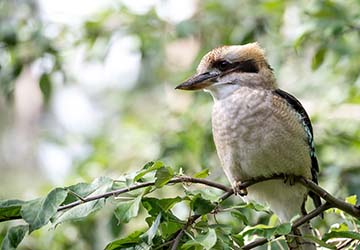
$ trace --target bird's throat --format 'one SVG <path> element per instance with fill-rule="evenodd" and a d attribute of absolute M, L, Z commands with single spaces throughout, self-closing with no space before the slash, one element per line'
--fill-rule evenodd
<path fill-rule="evenodd" d="M 209 92 L 213 97 L 213 98 L 215 101 L 223 99 L 229 96 L 242 86 L 228 82 L 218 82 L 220 83 L 216 83 L 204 89 L 204 91 Z"/>

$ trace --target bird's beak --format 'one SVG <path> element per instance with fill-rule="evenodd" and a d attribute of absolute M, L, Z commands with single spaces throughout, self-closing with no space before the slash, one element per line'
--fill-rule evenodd
<path fill-rule="evenodd" d="M 175 89 L 190 90 L 196 90 L 203 89 L 208 86 L 209 86 L 214 83 L 216 78 L 221 74 L 217 72 L 204 72 L 206 73 L 199 74 L 192 77 L 187 80 L 181 84 L 176 87 Z"/>

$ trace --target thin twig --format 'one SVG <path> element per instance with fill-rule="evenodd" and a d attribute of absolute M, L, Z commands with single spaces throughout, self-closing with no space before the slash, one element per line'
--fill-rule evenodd
<path fill-rule="evenodd" d="M 177 249 L 183 235 L 189 226 L 191 226 L 197 219 L 201 217 L 201 215 L 194 215 L 190 217 L 189 216 L 188 222 L 178 231 L 173 244 L 171 250 L 175 250 Z M 274 179 L 278 179 L 283 178 L 283 175 L 273 175 L 275 176 L 267 177 L 260 177 L 256 178 L 246 181 L 242 182 L 238 187 L 240 189 L 245 189 L 254 184 L 268 180 Z M 213 211 L 216 210 L 219 204 L 220 203 L 234 194 L 234 190 L 230 189 L 219 198 L 219 201 Z"/>
<path fill-rule="evenodd" d="M 189 226 L 191 226 L 197 219 L 201 217 L 201 215 L 196 214 L 194 215 L 189 217 L 189 218 L 186 224 L 178 231 L 174 240 L 173 239 L 173 244 L 171 250 L 175 250 L 177 249 L 183 235 Z M 219 197 L 219 202 L 218 201 L 215 205 L 217 206 L 210 212 L 212 212 L 218 209 L 219 204 L 220 203 L 228 198 L 234 194 L 233 188 Z"/>
<path fill-rule="evenodd" d="M 102 194 L 90 196 L 83 198 L 78 197 L 80 200 L 64 205 L 59 207 L 57 211 L 61 211 L 69 209 L 79 205 L 85 203 L 96 200 L 106 198 L 113 196 L 117 196 L 124 193 L 151 186 L 155 186 L 155 181 L 150 182 L 138 183 L 128 187 L 124 188 L 110 191 Z M 232 193 L 232 188 L 216 182 L 205 179 L 196 178 L 188 176 L 180 176 L 174 178 L 170 180 L 167 184 L 183 183 L 192 183 L 201 184 L 216 188 L 224 191 L 231 194 L 229 195 L 230 197 Z M 21 215 L 18 215 L 5 218 L 1 218 L 0 221 L 1 222 L 12 220 L 22 219 Z"/>
<path fill-rule="evenodd" d="M 82 200 L 77 201 L 70 203 L 66 205 L 60 206 L 57 211 L 61 211 L 72 208 L 81 204 L 96 200 L 97 200 L 110 197 L 113 196 L 117 196 L 121 194 L 129 192 L 135 190 L 155 185 L 155 182 L 146 182 L 144 183 L 136 184 L 132 186 L 120 189 L 107 192 L 97 195 L 87 197 Z"/>
<path fill-rule="evenodd" d="M 195 214 L 197 215 L 190 216 L 187 222 L 177 233 L 175 238 L 173 242 L 174 242 L 171 248 L 171 250 L 175 250 L 179 248 L 178 247 L 180 243 L 181 239 L 188 227 L 192 225 L 197 219 L 201 217 L 201 215 Z"/>
<path fill-rule="evenodd" d="M 333 207 L 330 203 L 326 202 L 320 206 L 309 213 L 301 217 L 294 222 L 292 226 L 292 230 L 300 226 L 309 221 L 313 218 L 319 215 L 328 209 Z M 241 248 L 244 250 L 249 250 L 261 245 L 262 245 L 270 241 L 270 239 L 265 238 L 261 238 L 256 240 L 255 240 L 246 245 Z M 275 235 L 274 238 L 275 239 L 280 237 L 284 235 Z"/>
<path fill-rule="evenodd" d="M 346 240 L 342 241 L 344 242 L 339 242 L 341 243 L 337 246 L 337 250 L 345 249 L 347 247 L 352 244 L 355 240 L 356 239 L 350 239 Z"/>
<path fill-rule="evenodd" d="M 300 177 L 296 180 L 301 184 L 309 189 L 329 203 L 333 205 L 333 207 L 337 208 L 351 215 L 356 218 L 360 219 L 360 208 L 351 204 L 341 200 L 333 196 L 325 190 L 312 181 L 303 177 Z"/>
<path fill-rule="evenodd" d="M 164 247 L 172 244 L 174 240 L 170 240 L 172 241 L 168 241 L 154 248 L 154 250 L 161 249 Z"/>
<path fill-rule="evenodd" d="M 360 212 L 359 208 L 334 197 L 315 183 L 314 182 L 303 177 L 298 177 L 294 179 L 315 193 L 325 200 L 327 202 L 320 206 L 309 213 L 303 216 L 294 222 L 291 229 L 294 229 L 309 221 L 320 214 L 329 209 L 335 207 L 340 209 L 348 213 L 357 218 L 359 218 Z M 265 244 L 270 240 L 265 238 L 261 238 L 250 243 L 244 246 L 242 249 L 247 250 L 252 249 L 256 247 Z M 280 235 L 276 235 L 275 238 L 282 236 Z"/>
<path fill-rule="evenodd" d="M 60 206 L 58 210 L 59 211 L 65 210 L 74 207 L 83 203 L 89 202 L 95 200 L 106 198 L 113 196 L 117 196 L 121 194 L 125 193 L 139 189 L 155 185 L 154 181 L 150 182 L 146 182 L 132 185 L 132 186 L 124 188 L 111 191 L 98 195 L 91 196 L 87 197 L 82 200 L 76 201 L 63 206 Z M 202 184 L 222 190 L 228 192 L 232 190 L 232 189 L 222 184 L 208 180 L 205 179 L 195 178 L 187 176 L 180 176 L 172 179 L 167 183 L 169 184 L 180 183 L 187 183 L 185 182 L 193 183 Z"/>
<path fill-rule="evenodd" d="M 69 189 L 67 189 L 68 192 L 73 195 L 80 200 L 84 202 L 85 201 L 83 197 L 79 195 L 75 192 Z"/>
<path fill-rule="evenodd" d="M 321 214 L 325 211 L 335 206 L 333 206 L 333 205 L 328 202 L 326 202 L 309 213 L 301 217 L 294 222 L 292 226 L 293 229 L 300 226 L 314 218 Z"/>

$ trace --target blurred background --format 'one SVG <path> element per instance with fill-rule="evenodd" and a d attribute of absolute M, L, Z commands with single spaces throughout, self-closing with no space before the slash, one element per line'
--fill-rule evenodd
<path fill-rule="evenodd" d="M 312 119 L 317 153 L 320 163 L 320 184 L 335 196 L 344 197 L 350 194 L 360 194 L 360 1 L 310 0 L 297 1 L 263 0 L 226 1 L 216 0 L 75 0 L 0 0 L 0 199 L 30 199 L 44 195 L 56 186 L 65 186 L 84 181 L 88 182 L 99 176 L 115 177 L 140 169 L 147 161 L 160 160 L 176 169 L 182 168 L 189 175 L 209 167 L 211 179 L 228 184 L 219 165 L 212 140 L 210 119 L 212 102 L 210 95 L 202 92 L 194 93 L 175 91 L 174 87 L 193 73 L 201 57 L 212 48 L 225 44 L 241 44 L 257 41 L 263 46 L 277 78 L 279 87 L 299 97 Z M 127 229 L 118 225 L 109 212 L 101 211 L 102 215 L 93 216 L 85 221 L 62 225 L 58 230 L 38 230 L 25 239 L 20 249 L 102 249 L 106 243 L 124 233 Z M 0 235 L 4 236 L 7 225 L 1 224 Z"/>

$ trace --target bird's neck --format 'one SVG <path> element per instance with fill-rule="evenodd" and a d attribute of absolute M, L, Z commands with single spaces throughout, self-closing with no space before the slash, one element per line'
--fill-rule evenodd
<path fill-rule="evenodd" d="M 218 84 L 220 85 L 212 86 L 208 87 L 204 89 L 204 91 L 209 92 L 212 96 L 215 102 L 226 98 L 236 92 L 240 91 L 245 88 L 245 89 L 264 90 L 268 90 L 275 89 L 275 85 L 256 86 L 249 84 L 240 85 L 238 84 Z"/>

